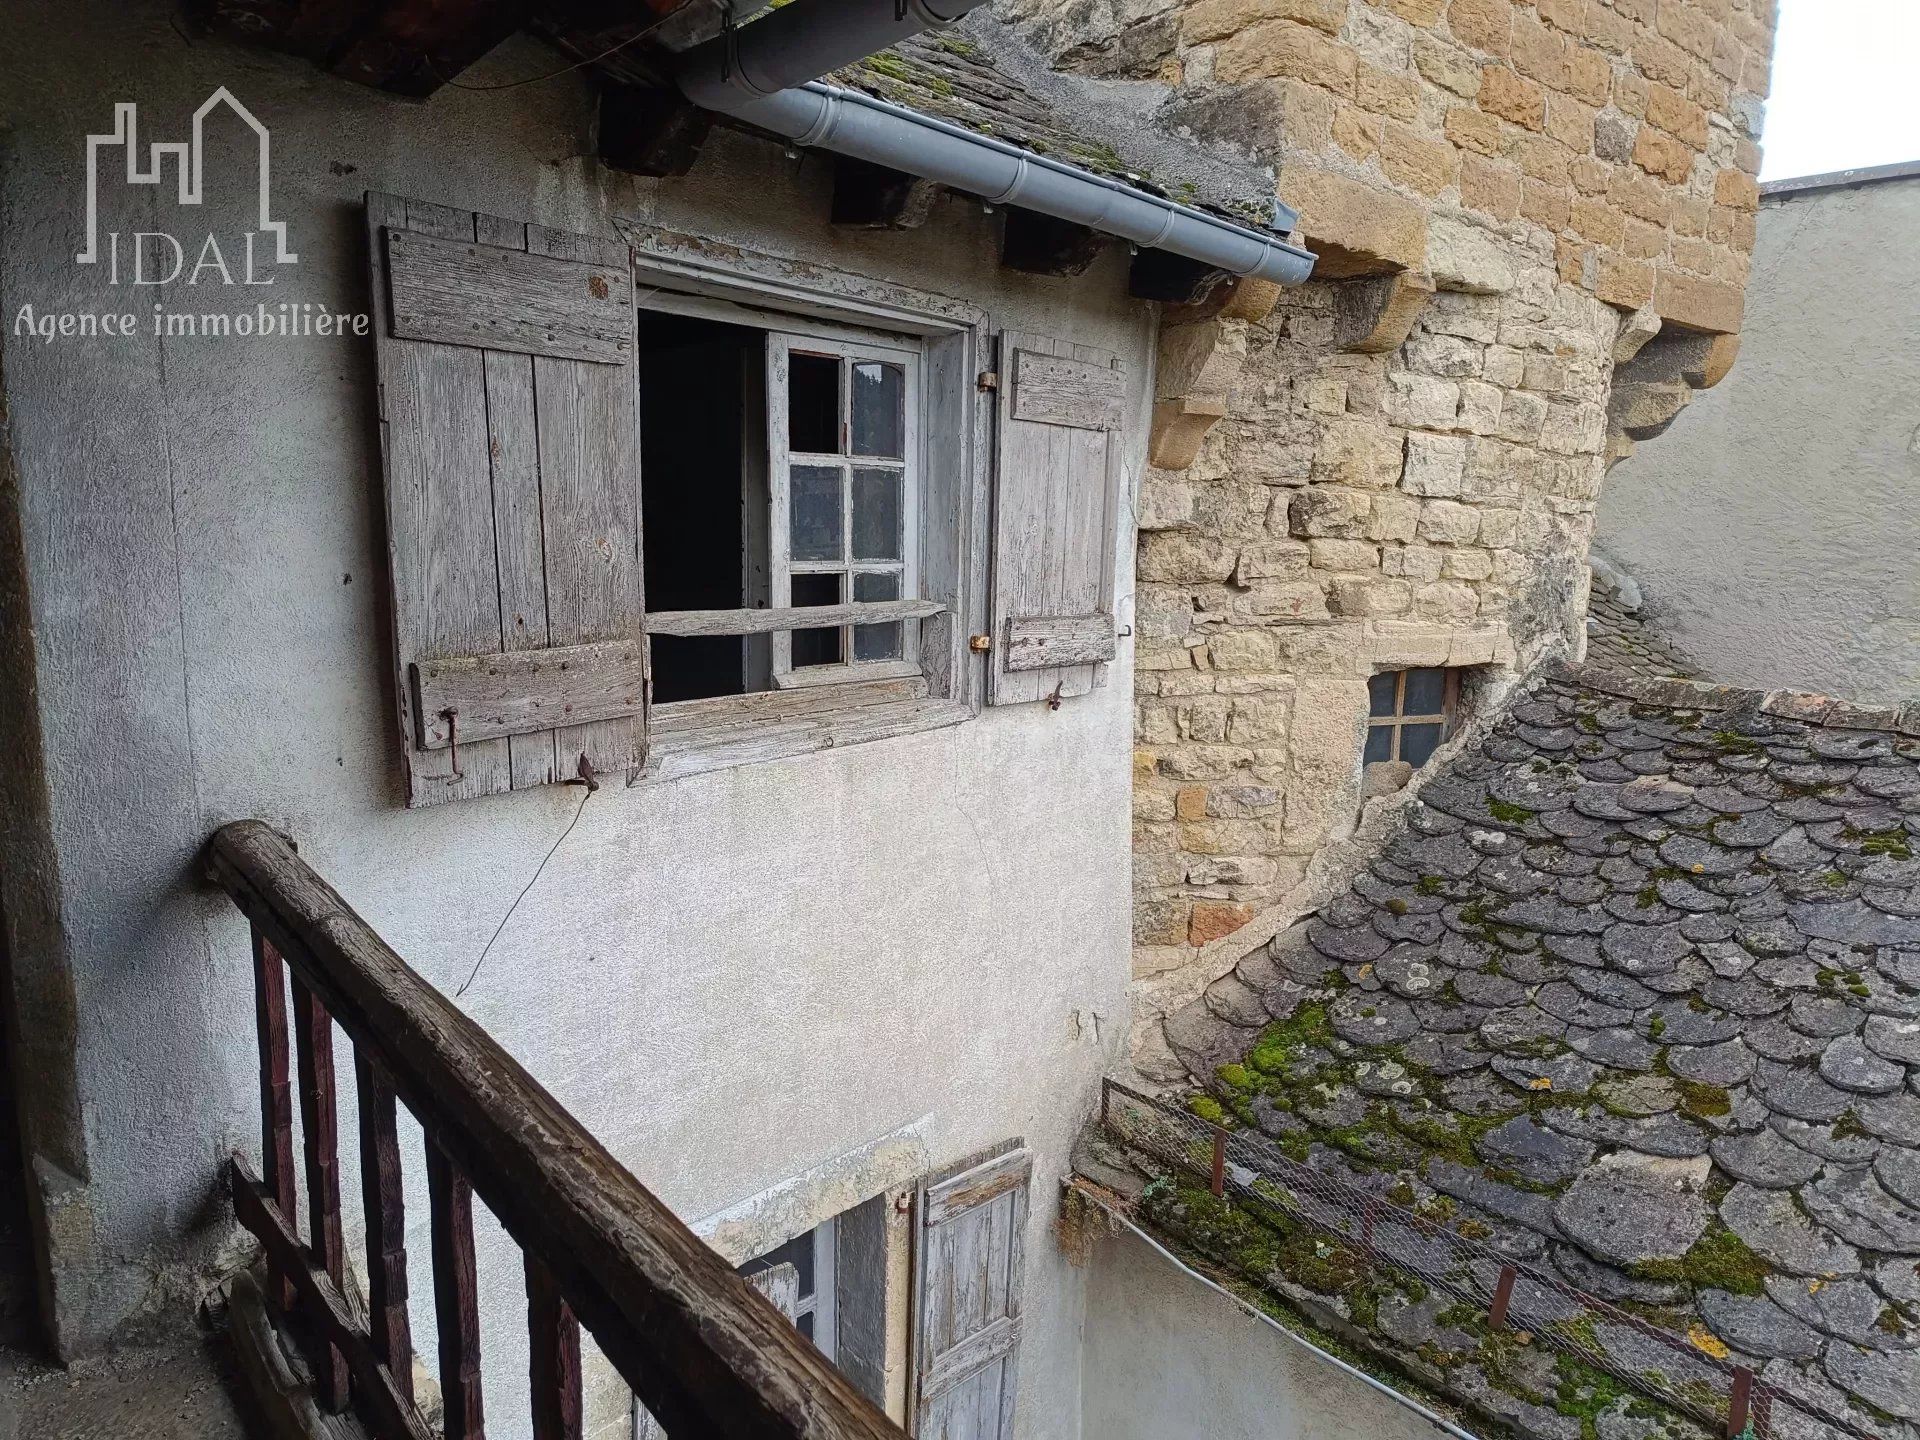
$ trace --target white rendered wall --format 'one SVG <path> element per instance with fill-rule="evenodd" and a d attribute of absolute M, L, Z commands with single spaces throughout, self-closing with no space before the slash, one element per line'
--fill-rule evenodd
<path fill-rule="evenodd" d="M 1920 177 L 1770 196 L 1762 203 L 1740 355 L 1730 375 L 1715 389 L 1697 395 L 1670 429 L 1611 471 L 1601 496 L 1594 543 L 1638 579 L 1655 622 L 1710 679 L 1740 686 L 1798 688 L 1866 701 L 1901 703 L 1920 697 L 1920 300 Z"/>
<path fill-rule="evenodd" d="M 1152 314 L 1126 297 L 1124 252 L 1075 281 L 1024 277 L 997 266 L 997 221 L 951 200 L 913 234 L 839 233 L 827 224 L 828 166 L 720 132 L 687 181 L 637 182 L 595 163 L 592 91 L 577 75 L 488 95 L 448 90 L 423 106 L 355 87 L 294 59 L 179 36 L 167 5 L 15 5 L 0 59 L 0 301 L 9 325 L 0 343 L 21 483 L 63 914 L 79 993 L 94 1321 L 104 1327 L 147 1298 L 155 1274 L 186 1282 L 226 1218 L 213 1181 L 226 1151 L 259 1143 L 246 927 L 197 877 L 198 849 L 220 822 L 256 815 L 294 835 L 304 856 L 424 975 L 451 992 L 579 800 L 561 787 L 407 812 L 396 771 L 370 341 L 28 340 L 11 333 L 18 308 L 144 308 L 77 265 L 85 134 L 110 127 L 114 100 L 136 100 L 152 139 L 177 138 L 212 88 L 225 84 L 273 131 L 274 199 L 299 258 L 262 297 L 367 308 L 361 192 L 372 188 L 603 235 L 622 216 L 832 264 L 984 306 L 995 322 L 1121 352 L 1143 417 Z M 599 794 L 500 939 L 464 1006 L 682 1216 L 697 1220 L 908 1129 L 932 1166 L 1017 1134 L 1036 1151 L 1020 1403 L 1023 1436 L 1077 1435 L 1082 1286 L 1048 1236 L 1071 1136 L 1127 1029 L 1130 646 L 1125 641 L 1106 688 L 1054 711 L 1028 704 L 913 738 Z M 481 1231 L 488 1422 L 503 1437 L 525 1429 L 524 1311 L 517 1256 L 489 1220 Z M 248 230 L 247 135 L 233 120 L 216 123 L 208 175 L 237 178 L 182 224 Z M 420 1165 L 408 1154 L 416 1340 L 431 1350 L 430 1288 Z M 553 51 L 515 39 L 461 78 L 494 84 L 555 68 Z M 103 199 L 120 229 L 169 228 L 183 213 L 151 187 Z M 1145 442 L 1138 422 L 1128 432 L 1129 489 Z M 1112 536 L 1129 595 L 1131 532 Z M 348 1151 L 342 1188 L 357 1213 L 358 1168 Z"/>
<path fill-rule="evenodd" d="M 1089 1440 L 1339 1440 L 1438 1440 L 1446 1431 L 1322 1359 L 1129 1232 L 1099 1241 L 1088 1267 L 1087 1302 L 1089 1317 L 1083 1374 L 1082 1433 Z"/>

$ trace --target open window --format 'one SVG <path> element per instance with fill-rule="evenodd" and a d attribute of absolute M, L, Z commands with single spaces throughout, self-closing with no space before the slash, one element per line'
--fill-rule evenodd
<path fill-rule="evenodd" d="M 788 332 L 687 314 L 643 310 L 639 316 L 642 506 L 655 704 L 921 675 L 921 620 L 942 608 L 922 596 L 918 563 L 923 472 L 923 350 L 910 336 L 884 341 L 814 329 Z"/>

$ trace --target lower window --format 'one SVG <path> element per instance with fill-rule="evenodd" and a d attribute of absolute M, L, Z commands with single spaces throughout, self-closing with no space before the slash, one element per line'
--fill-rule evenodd
<path fill-rule="evenodd" d="M 1432 667 L 1380 672 L 1369 679 L 1369 717 L 1364 763 L 1403 761 L 1419 769 L 1453 731 L 1458 706 L 1460 670 Z"/>

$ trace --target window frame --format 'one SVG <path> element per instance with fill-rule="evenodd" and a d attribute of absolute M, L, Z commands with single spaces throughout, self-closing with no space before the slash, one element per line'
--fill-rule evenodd
<path fill-rule="evenodd" d="M 1404 666 L 1397 668 L 1382 668 L 1369 676 L 1369 705 L 1367 717 L 1368 742 L 1377 728 L 1391 731 L 1388 756 L 1367 761 L 1363 744 L 1363 764 L 1380 764 L 1401 761 L 1403 732 L 1407 725 L 1440 724 L 1441 732 L 1436 748 L 1452 737 L 1457 722 L 1462 671 L 1466 667 L 1452 666 Z M 1420 670 L 1438 670 L 1443 678 L 1442 704 L 1440 712 L 1409 714 L 1404 711 L 1408 675 Z M 1392 712 L 1376 717 L 1372 712 L 1371 682 L 1382 675 L 1394 675 L 1395 681 Z"/>
<path fill-rule="evenodd" d="M 918 498 L 917 587 L 922 598 L 942 605 L 941 613 L 913 623 L 920 631 L 919 673 L 675 702 L 651 707 L 644 783 L 957 724 L 975 716 L 985 700 L 985 658 L 970 652 L 967 640 L 987 627 L 992 398 L 975 387 L 991 353 L 989 316 L 970 302 L 867 277 L 814 261 L 792 259 L 648 225 L 622 225 L 631 253 L 637 309 L 666 311 L 828 341 L 920 346 L 922 478 Z"/>
<path fill-rule="evenodd" d="M 842 601 L 853 601 L 853 577 L 862 573 L 900 573 L 899 601 L 918 599 L 920 488 L 924 466 L 921 418 L 924 347 L 856 338 L 827 338 L 826 333 L 771 330 L 767 335 L 766 388 L 768 483 L 771 497 L 769 539 L 773 607 L 792 606 L 792 578 L 805 574 L 845 574 L 849 585 Z M 843 382 L 857 360 L 874 359 L 903 367 L 903 452 L 897 464 L 902 477 L 901 556 L 898 562 L 861 561 L 852 557 L 852 475 L 860 468 L 896 468 L 890 457 L 862 457 L 850 453 L 851 390 L 843 383 L 837 394 L 842 453 L 791 451 L 785 403 L 793 354 L 835 357 Z M 807 464 L 837 468 L 847 477 L 842 496 L 843 556 L 839 561 L 797 561 L 791 558 L 790 513 L 790 466 Z M 861 661 L 853 658 L 853 625 L 841 625 L 844 661 L 838 665 L 794 667 L 792 656 L 793 630 L 773 631 L 771 675 L 774 690 L 921 676 L 919 625 L 912 621 L 899 621 L 902 654 L 896 659 Z"/>

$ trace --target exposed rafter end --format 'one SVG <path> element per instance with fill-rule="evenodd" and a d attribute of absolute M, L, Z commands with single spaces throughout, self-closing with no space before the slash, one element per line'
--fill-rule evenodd
<path fill-rule="evenodd" d="M 1178 305 L 1205 305 L 1218 289 L 1231 283 L 1235 277 L 1228 272 L 1166 251 L 1142 249 L 1133 256 L 1129 277 L 1129 291 L 1134 298 Z"/>
<path fill-rule="evenodd" d="M 527 23 L 532 11 L 531 0 L 466 0 L 460 4 L 443 0 L 400 0 L 378 8 L 368 22 L 358 27 L 329 67 L 344 78 L 411 98 L 427 98 Z"/>
<path fill-rule="evenodd" d="M 607 165 L 622 172 L 657 178 L 684 176 L 692 168 L 712 127 L 714 116 L 669 90 L 608 85 L 601 92 L 599 123 L 599 156 Z"/>
<path fill-rule="evenodd" d="M 1006 211 L 1001 263 L 1012 270 L 1038 275 L 1075 276 L 1086 271 L 1110 243 L 1111 237 L 1082 225 L 1014 206 Z"/>
<path fill-rule="evenodd" d="M 839 156 L 835 157 L 831 220 L 837 226 L 900 230 L 917 228 L 927 220 L 940 188 L 935 182 L 853 157 Z"/>

